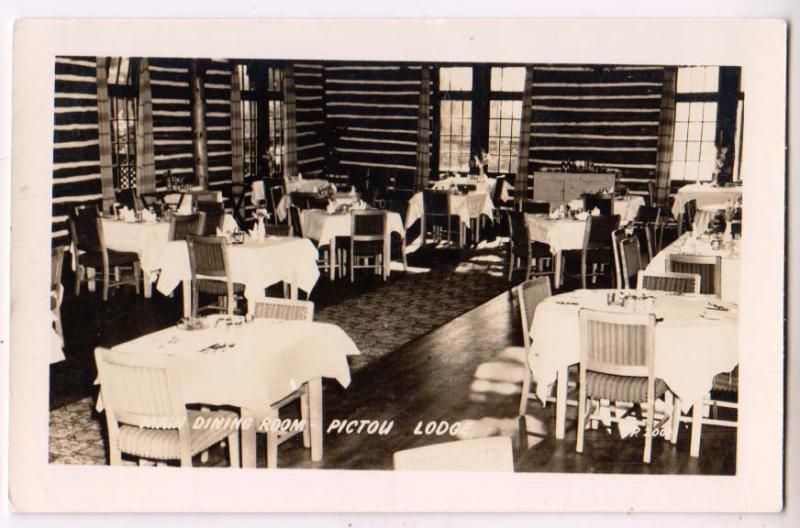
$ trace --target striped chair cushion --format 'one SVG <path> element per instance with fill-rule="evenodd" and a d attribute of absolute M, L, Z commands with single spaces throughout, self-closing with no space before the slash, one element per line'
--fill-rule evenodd
<path fill-rule="evenodd" d="M 227 295 L 227 286 L 225 282 L 205 279 L 198 279 L 198 289 L 200 292 L 218 295 Z M 237 283 L 233 283 L 233 291 L 234 295 L 243 295 L 245 288 L 244 284 Z"/>
<path fill-rule="evenodd" d="M 738 392 L 738 366 L 731 372 L 726 372 L 718 374 L 714 377 L 712 389 L 714 390 L 734 393 Z"/>
<path fill-rule="evenodd" d="M 587 393 L 589 397 L 597 399 L 606 399 L 614 401 L 647 402 L 647 377 L 629 377 L 598 373 L 589 371 L 587 375 Z M 667 387 L 662 379 L 655 379 L 655 398 L 657 399 L 664 395 Z"/>
<path fill-rule="evenodd" d="M 121 424 L 118 439 L 119 448 L 122 452 L 141 457 L 161 460 L 180 459 L 178 430 L 172 429 L 164 430 L 143 428 Z M 188 410 L 188 416 L 190 431 L 190 448 L 192 457 L 224 439 L 237 429 L 234 421 L 238 418 L 238 414 L 228 411 L 198 411 Z M 206 420 L 211 419 L 221 419 L 218 427 L 207 427 L 195 429 L 190 429 L 198 417 L 202 417 Z"/>

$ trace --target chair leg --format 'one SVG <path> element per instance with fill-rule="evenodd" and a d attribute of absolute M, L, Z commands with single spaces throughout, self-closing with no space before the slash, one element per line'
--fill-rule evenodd
<path fill-rule="evenodd" d="M 75 291 L 75 295 L 76 297 L 80 295 L 81 283 L 83 281 L 84 271 L 84 267 L 78 264 L 76 268 Z"/>
<path fill-rule="evenodd" d="M 267 461 L 267 467 L 271 469 L 277 468 L 278 440 L 278 433 L 271 431 L 271 427 L 267 434 L 266 451 Z"/>
<path fill-rule="evenodd" d="M 140 293 L 141 272 L 140 265 L 139 261 L 135 261 L 133 265 L 134 278 L 135 282 L 135 290 L 137 295 L 141 294 Z"/>
<path fill-rule="evenodd" d="M 525 369 L 525 373 L 523 378 L 522 391 L 520 403 L 519 408 L 519 416 L 525 416 L 527 410 L 527 406 L 531 382 L 531 373 L 526 363 Z"/>
<path fill-rule="evenodd" d="M 196 318 L 198 314 L 199 294 L 198 289 L 196 283 L 192 280 L 192 293 L 191 316 L 194 318 Z"/>
<path fill-rule="evenodd" d="M 582 367 L 579 377 L 578 404 L 577 438 L 576 445 L 576 452 L 581 453 L 583 452 L 585 431 L 586 409 L 586 374 Z"/>
<path fill-rule="evenodd" d="M 584 258 L 581 261 L 581 284 L 583 289 L 587 288 L 586 274 L 587 276 L 587 264 Z"/>
<path fill-rule="evenodd" d="M 532 263 L 532 259 L 530 255 L 526 255 L 525 259 L 526 259 L 525 277 L 525 281 L 529 279 L 531 275 Z"/>
<path fill-rule="evenodd" d="M 673 399 L 672 420 L 671 418 L 672 423 L 671 426 L 672 428 L 670 441 L 674 446 L 677 442 L 678 435 L 680 427 L 680 421 L 682 412 L 681 409 L 681 402 L 680 398 L 674 397 Z"/>
<path fill-rule="evenodd" d="M 233 433 L 228 436 L 229 466 L 232 468 L 240 468 L 239 440 L 238 431 L 234 431 Z"/>
<path fill-rule="evenodd" d="M 643 459 L 643 463 L 649 464 L 651 460 L 653 433 L 654 411 L 654 401 L 649 401 L 646 406 L 647 413 L 645 431 L 645 443 Z"/>
<path fill-rule="evenodd" d="M 306 448 L 310 448 L 310 410 L 308 394 L 306 392 L 301 395 L 300 402 L 301 420 L 303 424 L 303 429 L 302 433 L 303 441 L 303 446 Z"/>
<path fill-rule="evenodd" d="M 406 249 L 405 237 L 403 235 L 403 239 L 401 241 L 401 252 L 404 272 L 408 272 L 408 267 Z"/>
<path fill-rule="evenodd" d="M 186 467 L 191 468 L 192 466 L 192 459 L 191 455 L 187 452 L 183 452 L 181 453 L 180 462 L 180 466 L 182 467 Z"/>
<path fill-rule="evenodd" d="M 508 254 L 508 274 L 507 279 L 510 283 L 512 280 L 512 278 L 514 266 L 514 260 L 513 249 L 509 247 Z"/>
<path fill-rule="evenodd" d="M 108 300 L 109 282 L 110 282 L 109 271 L 105 266 L 103 272 L 103 292 L 102 294 L 104 302 Z"/>

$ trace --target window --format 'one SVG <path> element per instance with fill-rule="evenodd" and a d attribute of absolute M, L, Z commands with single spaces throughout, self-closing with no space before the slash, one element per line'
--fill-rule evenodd
<path fill-rule="evenodd" d="M 251 86 L 250 73 L 246 64 L 241 64 L 236 66 L 240 81 L 241 95 L 241 108 L 243 139 L 243 153 L 244 177 L 256 177 L 258 172 L 258 102 L 255 93 L 255 81 Z"/>
<path fill-rule="evenodd" d="M 468 172 L 469 168 L 472 124 L 472 108 L 471 93 L 473 82 L 472 67 L 448 67 L 439 69 L 439 82 L 438 86 L 442 99 L 440 105 L 440 120 L 439 171 Z"/>
<path fill-rule="evenodd" d="M 490 91 L 488 151 L 490 157 L 488 169 L 490 173 L 516 173 L 518 162 L 518 149 L 525 75 L 525 67 L 491 67 Z"/>
<path fill-rule="evenodd" d="M 244 167 L 245 177 L 273 176 L 282 174 L 284 151 L 284 117 L 282 69 L 278 67 L 266 67 L 261 65 L 239 64 L 237 68 L 240 77 L 241 95 L 241 112 L 242 116 Z"/>
<path fill-rule="evenodd" d="M 114 187 L 118 189 L 136 188 L 136 129 L 138 121 L 138 63 L 128 58 L 110 58 L 107 63 L 108 69 L 108 88 L 110 104 L 110 119 L 112 168 Z"/>
<path fill-rule="evenodd" d="M 678 181 L 711 181 L 714 174 L 717 151 L 716 143 L 717 135 L 717 120 L 719 89 L 719 67 L 713 66 L 695 66 L 678 68 L 674 140 L 670 173 L 670 179 Z"/>

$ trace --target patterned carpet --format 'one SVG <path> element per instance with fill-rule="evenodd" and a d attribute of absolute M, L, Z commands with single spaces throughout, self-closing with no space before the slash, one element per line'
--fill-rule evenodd
<path fill-rule="evenodd" d="M 384 284 L 369 277 L 363 280 L 373 282 L 364 292 L 354 296 L 343 295 L 340 302 L 320 303 L 315 315 L 315 320 L 338 324 L 355 342 L 363 355 L 350 358 L 351 371 L 354 373 L 417 337 L 423 335 L 496 296 L 510 287 L 503 275 L 502 252 L 495 246 L 486 246 L 463 254 L 440 249 L 429 253 L 424 260 L 429 267 L 411 267 L 407 273 L 394 266 L 391 280 Z M 106 450 L 101 421 L 92 411 L 93 402 L 90 396 L 54 409 L 50 413 L 50 462 L 64 464 L 106 464 Z"/>

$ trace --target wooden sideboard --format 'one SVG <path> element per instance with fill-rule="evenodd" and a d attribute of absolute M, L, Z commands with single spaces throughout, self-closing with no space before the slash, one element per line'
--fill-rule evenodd
<path fill-rule="evenodd" d="M 534 172 L 533 179 L 533 200 L 550 202 L 552 209 L 575 199 L 581 198 L 583 194 L 592 194 L 614 188 L 615 182 L 615 173 L 588 173 L 566 172 Z"/>

